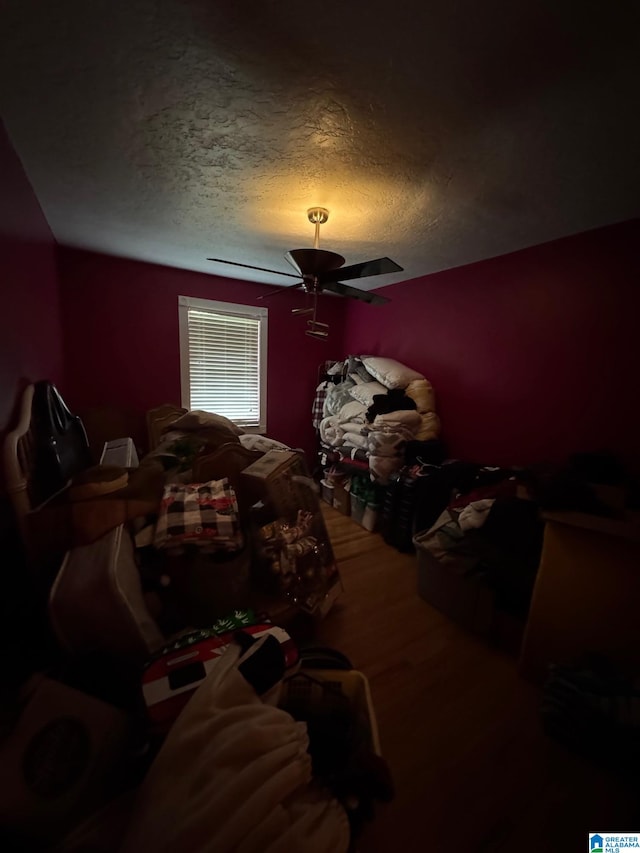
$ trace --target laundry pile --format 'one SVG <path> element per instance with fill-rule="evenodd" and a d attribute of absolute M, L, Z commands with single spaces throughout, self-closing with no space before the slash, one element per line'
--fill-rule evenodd
<path fill-rule="evenodd" d="M 404 465 L 406 442 L 433 440 L 439 436 L 440 422 L 436 413 L 433 389 L 429 381 L 421 374 L 393 359 L 368 356 L 350 356 L 345 361 L 332 364 L 317 389 L 313 407 L 314 423 L 318 430 L 322 447 L 329 452 L 339 448 L 341 458 L 350 458 L 367 463 L 372 481 L 387 485 L 391 475 Z"/>

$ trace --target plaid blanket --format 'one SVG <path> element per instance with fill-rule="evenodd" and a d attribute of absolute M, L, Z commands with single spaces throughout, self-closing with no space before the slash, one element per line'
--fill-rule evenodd
<path fill-rule="evenodd" d="M 165 485 L 159 513 L 154 542 L 156 548 L 171 548 L 189 544 L 196 544 L 217 550 L 236 551 L 243 547 L 243 539 L 238 517 L 238 508 L 235 492 L 226 479 L 186 485 L 175 483 Z"/>
<path fill-rule="evenodd" d="M 323 417 L 324 405 L 329 385 L 329 381 L 323 381 L 317 386 L 312 408 L 312 424 L 315 429 L 319 429 L 320 423 Z"/>

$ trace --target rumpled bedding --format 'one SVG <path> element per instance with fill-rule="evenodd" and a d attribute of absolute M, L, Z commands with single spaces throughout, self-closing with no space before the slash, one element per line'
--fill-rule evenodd
<path fill-rule="evenodd" d="M 213 452 L 223 445 L 229 443 L 239 443 L 239 436 L 223 429 L 204 428 L 194 428 L 188 431 L 170 428 L 166 431 L 157 447 L 145 456 L 145 461 L 153 460 L 160 464 L 165 471 L 165 482 L 170 483 L 179 483 L 186 484 L 192 481 L 192 469 L 197 457 Z"/>
<path fill-rule="evenodd" d="M 353 447 L 365 449 L 368 449 L 368 437 L 359 433 L 348 431 L 344 433 L 343 440 L 343 444 Z"/>
<path fill-rule="evenodd" d="M 243 447 L 252 451 L 257 451 L 265 453 L 271 450 L 290 450 L 291 448 L 287 445 L 274 439 L 258 434 L 253 434 L 247 433 L 239 436 L 239 440 Z"/>
<path fill-rule="evenodd" d="M 422 424 L 422 417 L 414 410 L 387 414 L 377 416 L 374 424 L 370 425 L 359 419 L 341 422 L 339 414 L 322 420 L 320 426 L 320 436 L 322 442 L 335 448 L 354 449 L 366 452 L 369 457 L 371 479 L 383 484 L 388 483 L 390 476 L 404 464 L 404 451 L 407 441 L 415 439 Z"/>
<path fill-rule="evenodd" d="M 351 434 L 360 435 L 365 428 L 365 426 L 359 422 L 350 421 L 343 423 L 339 423 L 335 416 L 323 420 L 320 425 L 320 435 L 323 442 L 334 445 L 339 446 L 345 442 L 345 434 Z"/>
<path fill-rule="evenodd" d="M 325 398 L 323 412 L 326 417 L 338 414 L 343 406 L 353 400 L 350 391 L 354 388 L 356 383 L 351 379 L 348 378 L 340 383 L 329 387 Z"/>
<path fill-rule="evenodd" d="M 328 389 L 324 405 L 324 416 L 319 425 L 320 440 L 324 446 L 330 446 L 342 460 L 368 458 L 370 478 L 381 485 L 386 485 L 393 474 L 405 464 L 405 449 L 407 441 L 429 441 L 439 438 L 440 422 L 436 413 L 433 389 L 430 382 L 407 368 L 412 377 L 408 385 L 385 389 L 386 397 L 379 396 L 367 405 L 353 397 L 362 392 L 363 386 L 348 378 Z M 348 373 L 366 369 L 358 357 L 357 364 Z M 366 383 L 364 387 L 369 390 L 373 383 Z M 389 411 L 396 399 L 398 405 Z M 359 374 L 358 378 L 361 383 L 364 378 Z"/>
<path fill-rule="evenodd" d="M 399 421 L 384 421 L 374 424 L 368 436 L 369 463 L 372 480 L 376 481 L 383 485 L 387 483 L 392 474 L 404 465 L 404 453 L 407 441 L 412 440 L 415 434 L 410 427 Z M 397 414 L 407 414 L 403 412 Z"/>
<path fill-rule="evenodd" d="M 428 441 L 437 439 L 440 434 L 440 420 L 437 414 L 433 411 L 420 414 L 421 422 L 414 439 L 421 441 Z"/>

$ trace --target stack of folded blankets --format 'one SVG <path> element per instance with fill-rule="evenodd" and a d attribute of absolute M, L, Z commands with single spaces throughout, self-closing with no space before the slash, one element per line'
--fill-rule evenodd
<path fill-rule="evenodd" d="M 343 456 L 368 461 L 371 479 L 383 485 L 388 483 L 392 474 L 404 465 L 406 442 L 411 441 L 428 441 L 439 438 L 440 422 L 435 410 L 435 401 L 432 385 L 423 375 L 393 359 L 375 356 L 350 356 L 343 362 L 338 362 L 328 372 L 341 381 L 319 386 L 318 393 L 324 394 L 323 417 L 319 425 L 320 438 L 325 447 L 340 448 Z"/>

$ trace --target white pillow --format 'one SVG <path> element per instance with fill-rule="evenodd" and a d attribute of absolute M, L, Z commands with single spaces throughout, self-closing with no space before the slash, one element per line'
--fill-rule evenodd
<path fill-rule="evenodd" d="M 350 389 L 350 393 L 353 398 L 364 405 L 368 407 L 372 405 L 374 395 L 381 394 L 387 395 L 388 389 L 376 381 L 368 382 L 360 385 L 356 385 Z"/>
<path fill-rule="evenodd" d="M 390 390 L 401 388 L 405 388 L 412 380 L 424 378 L 422 374 L 408 367 L 393 359 L 373 356 L 374 357 L 363 357 L 363 362 L 368 372 L 379 382 Z"/>

